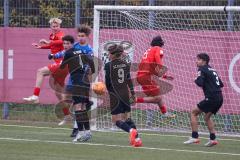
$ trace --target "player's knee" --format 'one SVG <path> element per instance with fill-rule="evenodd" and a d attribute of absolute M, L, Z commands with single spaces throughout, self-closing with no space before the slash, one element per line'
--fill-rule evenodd
<path fill-rule="evenodd" d="M 114 123 L 114 125 L 117 121 L 121 120 L 118 115 L 112 115 L 112 123 Z"/>
<path fill-rule="evenodd" d="M 205 123 L 206 121 L 207 123 L 210 119 L 210 116 L 206 116 L 208 115 L 204 116 Z"/>
<path fill-rule="evenodd" d="M 44 75 L 42 76 L 49 75 L 51 73 L 49 69 L 46 67 L 44 67 L 37 70 L 38 75 L 39 74 Z"/>
<path fill-rule="evenodd" d="M 199 113 L 195 110 L 192 110 L 191 113 L 192 116 L 197 116 L 198 114 Z"/>
<path fill-rule="evenodd" d="M 37 70 L 37 74 L 40 75 L 42 74 L 42 69 L 41 68 Z"/>
<path fill-rule="evenodd" d="M 162 99 L 161 96 L 155 96 L 154 99 L 155 102 L 160 103 L 161 103 Z"/>
<path fill-rule="evenodd" d="M 117 120 L 118 119 L 113 116 L 112 117 L 112 123 L 114 123 L 115 124 Z"/>
<path fill-rule="evenodd" d="M 42 68 L 41 68 L 37 70 L 37 74 L 40 75 L 42 75 L 42 77 L 45 73 L 44 69 Z"/>

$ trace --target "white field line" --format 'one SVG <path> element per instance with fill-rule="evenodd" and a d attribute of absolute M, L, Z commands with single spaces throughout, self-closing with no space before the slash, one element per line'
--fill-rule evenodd
<path fill-rule="evenodd" d="M 12 125 L 0 124 L 0 126 L 11 127 L 27 128 L 44 129 L 61 130 L 69 130 L 69 131 L 73 129 L 65 128 L 61 128 L 45 127 L 32 126 L 18 125 Z M 171 137 L 187 138 L 190 136 L 185 136 L 170 134 L 169 135 L 165 134 L 161 134 L 147 133 L 140 133 L 141 135 L 154 136 Z M 240 139 L 228 138 L 218 138 L 218 140 L 225 141 L 233 141 L 240 142 Z M 115 131 L 94 131 L 94 132 L 111 133 L 125 134 L 125 132 Z M 201 139 L 208 139 L 206 140 L 210 139 L 206 137 L 201 137 Z"/>
<path fill-rule="evenodd" d="M 130 146 L 114 145 L 107 144 L 93 143 L 75 143 L 64 141 L 49 141 L 45 140 L 31 139 L 24 139 L 6 138 L 0 137 L 0 140 L 4 141 L 14 141 L 31 142 L 47 143 L 64 144 L 82 145 L 95 146 L 103 146 L 107 147 L 124 148 L 132 148 L 134 147 Z M 236 156 L 240 156 L 240 154 L 234 153 L 215 152 L 202 151 L 186 150 L 182 150 L 166 148 L 162 148 L 144 147 L 140 147 L 138 148 L 134 148 L 135 149 L 151 150 L 160 151 L 169 151 L 180 152 L 193 153 L 210 154 L 219 155 Z"/>

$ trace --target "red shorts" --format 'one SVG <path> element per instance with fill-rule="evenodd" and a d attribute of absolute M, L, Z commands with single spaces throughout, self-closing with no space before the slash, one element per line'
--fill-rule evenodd
<path fill-rule="evenodd" d="M 156 96 L 160 95 L 160 88 L 155 81 L 151 79 L 151 75 L 147 73 L 138 73 L 137 75 L 137 79 L 138 83 L 142 86 L 143 92 L 148 96 Z"/>
<path fill-rule="evenodd" d="M 65 82 L 65 79 L 68 74 L 68 69 L 67 65 L 64 69 L 60 69 L 60 67 L 61 63 L 55 63 L 48 65 L 48 69 L 49 69 L 51 73 L 53 78 L 54 78 L 54 82 L 55 84 L 57 83 L 63 87 Z"/>

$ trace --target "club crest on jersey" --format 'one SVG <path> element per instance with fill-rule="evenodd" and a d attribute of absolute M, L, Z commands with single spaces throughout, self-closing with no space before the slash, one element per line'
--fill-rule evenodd
<path fill-rule="evenodd" d="M 103 42 L 100 46 L 100 53 L 102 53 L 102 57 L 101 58 L 104 64 L 108 63 L 110 61 L 108 51 L 107 52 L 108 47 L 114 44 L 122 45 L 124 49 L 124 54 L 123 52 L 122 60 L 126 61 L 127 63 L 131 63 L 133 60 L 134 47 L 132 43 L 128 41 L 122 40 L 111 40 Z"/>

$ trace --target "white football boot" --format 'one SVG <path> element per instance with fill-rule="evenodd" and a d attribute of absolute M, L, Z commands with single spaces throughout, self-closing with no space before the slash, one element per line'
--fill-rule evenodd
<path fill-rule="evenodd" d="M 31 95 L 33 96 L 30 96 L 22 99 L 25 101 L 29 103 L 31 103 L 35 104 L 39 103 L 39 96 Z"/>
<path fill-rule="evenodd" d="M 189 140 L 185 141 L 184 144 L 195 144 L 193 143 L 199 144 L 200 142 L 201 141 L 197 138 L 194 138 L 190 137 Z"/>
<path fill-rule="evenodd" d="M 203 146 L 210 147 L 214 146 L 218 144 L 218 141 L 214 140 L 210 140 Z"/>

